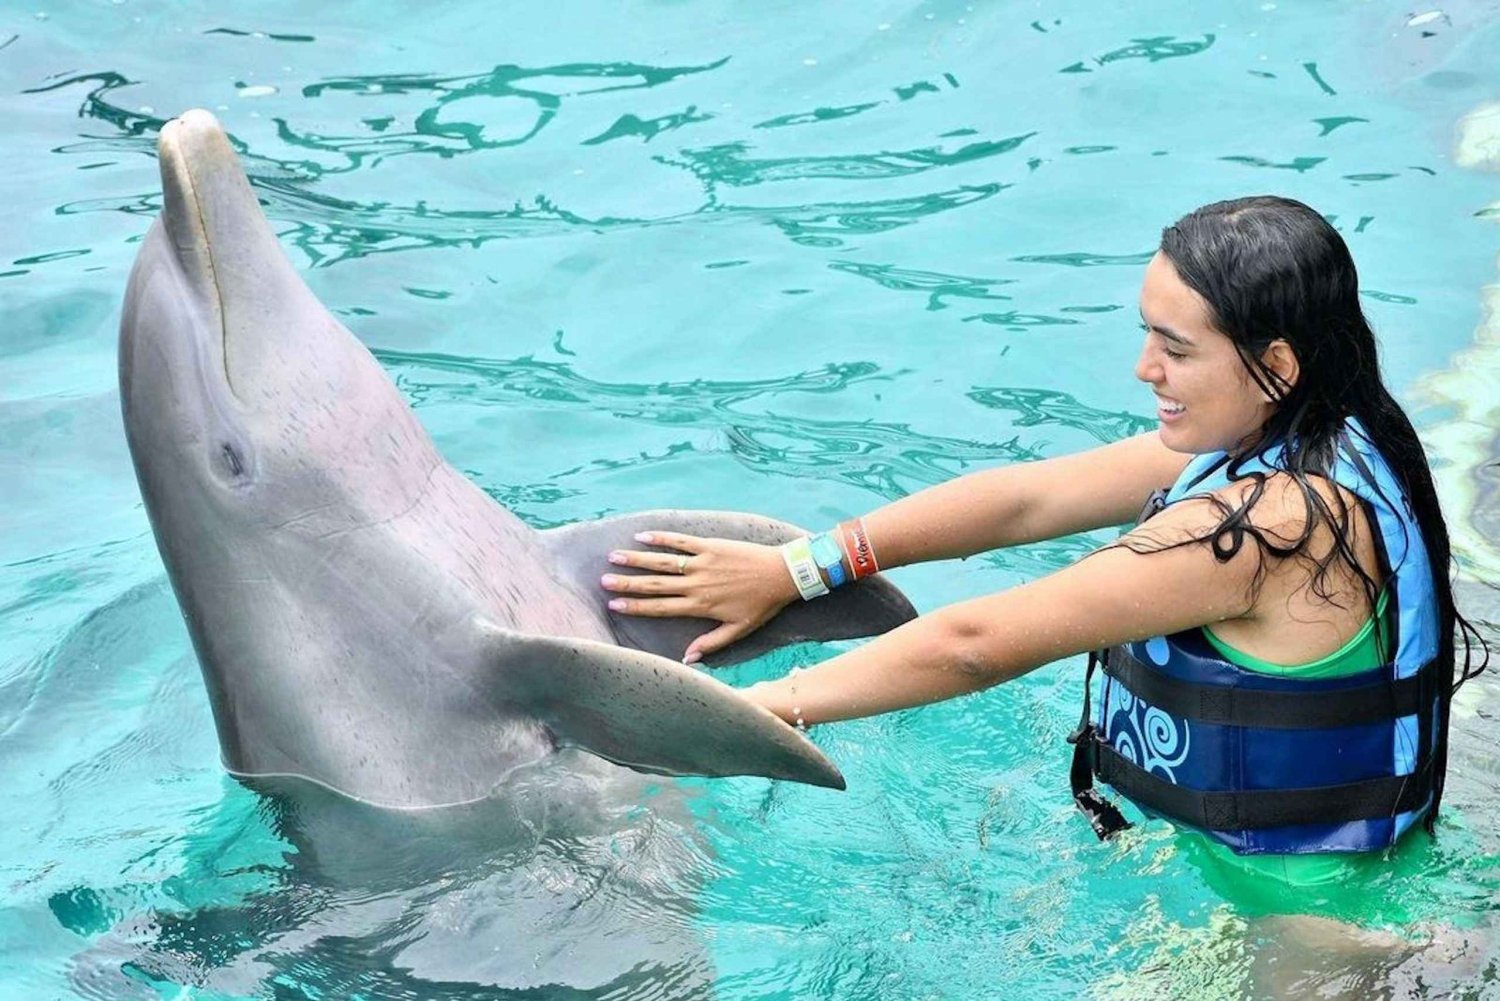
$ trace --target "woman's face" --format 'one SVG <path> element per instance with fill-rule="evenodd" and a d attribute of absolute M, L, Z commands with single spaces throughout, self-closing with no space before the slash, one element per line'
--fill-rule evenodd
<path fill-rule="evenodd" d="M 1156 396 L 1161 442 L 1174 451 L 1197 454 L 1233 450 L 1261 428 L 1274 408 L 1251 378 L 1230 338 L 1211 327 L 1207 302 L 1181 280 L 1170 260 L 1159 251 L 1147 266 L 1140 297 L 1140 310 L 1146 333 L 1142 352 L 1135 369 L 1136 377 L 1149 384 Z"/>

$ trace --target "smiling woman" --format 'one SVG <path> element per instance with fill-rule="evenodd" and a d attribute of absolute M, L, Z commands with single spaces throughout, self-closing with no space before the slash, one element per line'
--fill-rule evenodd
<path fill-rule="evenodd" d="M 1268 393 L 1255 393 L 1253 379 L 1233 340 L 1215 331 L 1208 303 L 1181 279 L 1170 257 L 1159 251 L 1147 266 L 1141 294 L 1141 316 L 1147 336 L 1134 374 L 1155 391 L 1162 442 L 1174 451 L 1186 453 L 1233 450 L 1244 446 L 1245 429 L 1262 427 L 1275 407 Z M 1287 386 L 1296 382 L 1298 360 L 1285 341 L 1278 338 L 1266 347 L 1261 360 Z M 1226 385 L 1235 387 L 1237 392 L 1222 392 Z"/>
<path fill-rule="evenodd" d="M 1134 373 L 1156 392 L 1160 429 L 1091 452 L 975 473 L 897 501 L 835 531 L 777 549 L 657 532 L 639 538 L 690 557 L 620 551 L 611 561 L 650 572 L 605 577 L 615 610 L 638 615 L 697 615 L 721 624 L 689 645 L 684 658 L 692 663 L 755 629 L 784 605 L 896 566 L 1050 538 L 1127 522 L 1144 505 L 1149 522 L 1070 567 L 1014 589 L 942 608 L 816 667 L 752 687 L 748 694 L 784 718 L 802 724 L 848 719 L 928 703 L 989 687 L 1071 654 L 1094 650 L 1106 677 L 1085 699 L 1073 766 L 1074 796 L 1102 838 L 1129 824 L 1091 785 L 1099 775 L 1143 808 L 1202 831 L 1237 854 L 1285 857 L 1373 851 L 1390 846 L 1421 819 L 1431 828 L 1443 790 L 1450 695 L 1455 685 L 1454 629 L 1468 626 L 1453 608 L 1448 537 L 1417 435 L 1380 380 L 1373 334 L 1360 309 L 1355 266 L 1341 237 L 1320 215 L 1298 201 L 1266 196 L 1208 205 L 1167 228 L 1146 272 L 1139 303 L 1147 335 Z"/>

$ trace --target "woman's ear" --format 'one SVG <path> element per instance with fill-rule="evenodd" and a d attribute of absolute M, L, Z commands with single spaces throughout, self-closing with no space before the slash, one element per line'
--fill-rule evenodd
<path fill-rule="evenodd" d="M 1269 344 L 1262 356 L 1262 362 L 1277 378 L 1277 388 L 1281 391 L 1279 395 L 1284 395 L 1297 384 L 1300 373 L 1300 364 L 1290 344 L 1285 339 L 1276 339 Z"/>

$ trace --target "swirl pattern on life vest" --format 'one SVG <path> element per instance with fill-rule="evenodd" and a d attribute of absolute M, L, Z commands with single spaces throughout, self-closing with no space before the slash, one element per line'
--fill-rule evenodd
<path fill-rule="evenodd" d="M 1115 686 L 1110 694 L 1118 700 L 1110 716 L 1107 732 L 1109 744 L 1120 754 L 1149 772 L 1154 772 L 1171 782 L 1176 782 L 1175 768 L 1187 758 L 1191 743 L 1190 725 L 1186 719 L 1176 719 L 1166 712 L 1137 698 L 1121 686 Z"/>

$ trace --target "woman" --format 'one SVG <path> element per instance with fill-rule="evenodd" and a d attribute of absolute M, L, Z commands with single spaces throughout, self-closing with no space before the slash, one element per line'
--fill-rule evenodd
<path fill-rule="evenodd" d="M 610 560 L 648 573 L 605 576 L 611 608 L 632 615 L 705 617 L 722 623 L 689 645 L 689 664 L 747 634 L 789 603 L 883 568 L 1036 541 L 1129 522 L 1151 498 L 1149 521 L 1066 569 L 1021 587 L 940 609 L 813 668 L 750 687 L 746 694 L 790 722 L 813 724 L 885 712 L 974 692 L 1069 655 L 1099 650 L 1104 673 L 1075 736 L 1074 792 L 1102 838 L 1126 823 L 1090 785 L 1097 774 L 1144 807 L 1202 830 L 1238 854 L 1278 856 L 1382 850 L 1422 819 L 1432 825 L 1442 793 L 1454 665 L 1455 612 L 1448 575 L 1449 541 L 1422 449 L 1410 422 L 1380 381 L 1374 336 L 1360 309 L 1355 266 L 1338 232 L 1306 205 L 1274 196 L 1205 205 L 1167 229 L 1145 275 L 1139 303 L 1146 339 L 1134 372 L 1156 395 L 1160 430 L 1081 454 L 970 474 L 887 505 L 829 535 L 776 547 L 648 532 L 640 541 L 682 553 L 618 552 Z"/>

